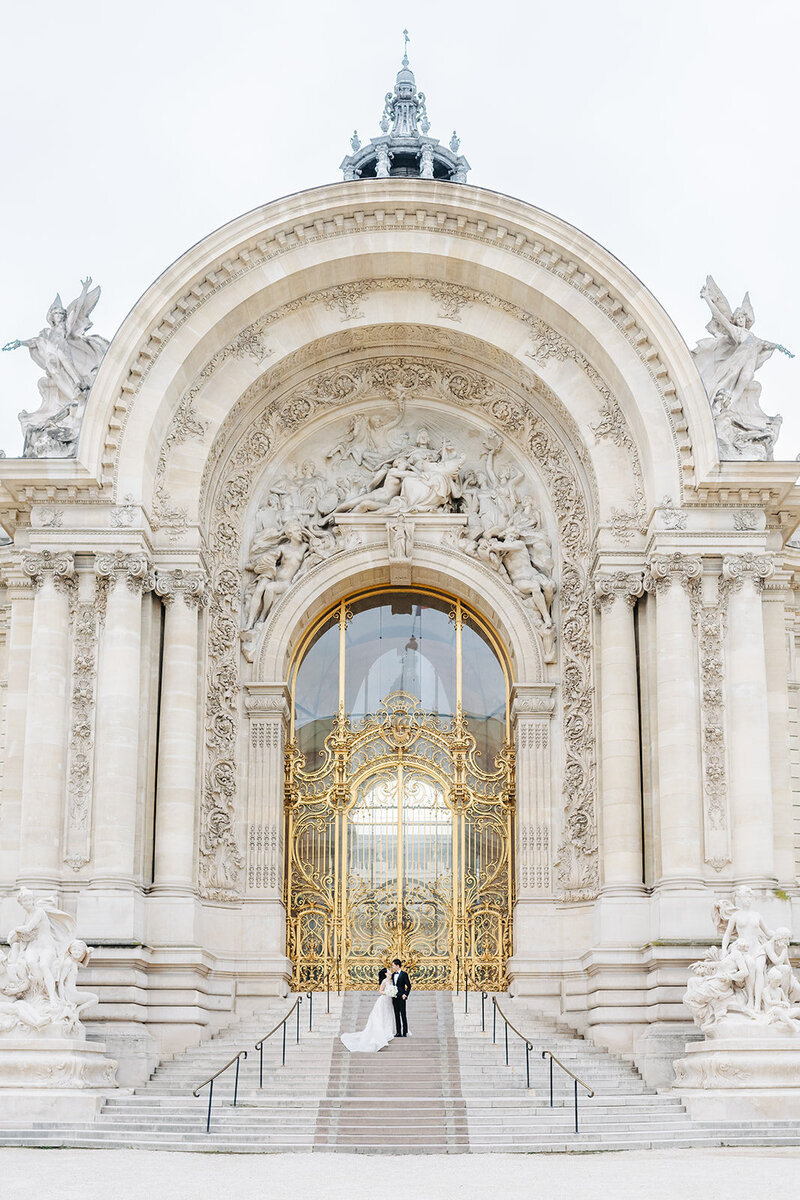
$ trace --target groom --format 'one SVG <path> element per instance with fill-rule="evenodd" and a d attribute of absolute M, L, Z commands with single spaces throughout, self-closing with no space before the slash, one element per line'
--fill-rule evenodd
<path fill-rule="evenodd" d="M 394 959 L 392 965 L 393 969 L 392 976 L 392 982 L 397 989 L 397 995 L 393 999 L 393 1003 L 396 1025 L 396 1037 L 408 1037 L 408 1025 L 406 1009 L 406 1001 L 411 989 L 410 979 L 407 973 L 402 970 L 402 962 L 398 959 Z"/>

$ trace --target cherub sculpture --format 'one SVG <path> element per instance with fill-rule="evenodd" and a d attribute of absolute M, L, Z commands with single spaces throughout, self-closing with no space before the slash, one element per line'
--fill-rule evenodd
<path fill-rule="evenodd" d="M 23 453 L 24 457 L 66 457 L 74 454 L 87 396 L 109 344 L 105 338 L 87 333 L 92 326 L 90 316 L 100 297 L 100 287 L 91 288 L 92 278 L 83 279 L 81 294 L 65 307 L 57 294 L 47 313 L 47 325 L 37 336 L 25 340 L 15 339 L 2 347 L 6 352 L 25 346 L 36 364 L 45 373 L 38 383 L 42 402 L 38 410 L 20 412 L 19 417 L 25 439 Z"/>
<path fill-rule="evenodd" d="M 761 385 L 755 381 L 755 374 L 776 350 L 793 357 L 784 346 L 764 340 L 751 331 L 755 318 L 748 292 L 740 305 L 734 311 L 710 274 L 700 293 L 710 308 L 712 316 L 706 328 L 712 336 L 699 341 L 692 353 L 709 397 L 722 459 L 771 460 L 781 424 L 781 416 L 769 417 L 760 407 Z"/>

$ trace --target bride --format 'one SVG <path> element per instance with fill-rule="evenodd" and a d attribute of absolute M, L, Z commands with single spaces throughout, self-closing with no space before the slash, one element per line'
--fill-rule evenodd
<path fill-rule="evenodd" d="M 371 1011 L 365 1028 L 359 1032 L 341 1035 L 341 1041 L 350 1052 L 376 1052 L 387 1046 L 394 1036 L 395 1023 L 392 999 L 392 991 L 396 992 L 388 974 L 387 968 L 383 967 L 378 972 L 379 995 Z"/>

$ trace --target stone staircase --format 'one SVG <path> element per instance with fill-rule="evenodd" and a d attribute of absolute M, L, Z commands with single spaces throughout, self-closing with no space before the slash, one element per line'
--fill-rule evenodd
<path fill-rule="evenodd" d="M 378 1055 L 350 1055 L 339 1041 L 339 1032 L 362 1028 L 375 997 L 367 992 L 331 997 L 328 1015 L 324 995 L 314 996 L 312 1031 L 308 1031 L 308 1000 L 301 1005 L 300 1044 L 294 1013 L 287 1024 L 286 1061 L 282 1066 L 282 1035 L 277 1032 L 264 1047 L 263 1087 L 259 1088 L 259 1056 L 252 1046 L 286 1013 L 293 999 L 270 1001 L 256 1017 L 243 1018 L 204 1042 L 161 1064 L 145 1086 L 109 1098 L 94 1122 L 0 1130 L 0 1145 L 262 1152 L 452 1153 L 585 1151 L 683 1147 L 800 1145 L 800 1122 L 765 1122 L 716 1126 L 691 1121 L 677 1098 L 649 1090 L 632 1066 L 577 1036 L 573 1031 L 504 997 L 500 1003 L 510 1019 L 530 1040 L 531 1091 L 526 1086 L 524 1042 L 510 1032 L 507 1067 L 504 1024 L 498 1016 L 493 1043 L 491 999 L 485 1003 L 485 1031 L 481 1028 L 480 995 L 471 994 L 467 1013 L 463 995 L 415 991 L 409 1003 L 410 1039 L 395 1040 Z M 208 1088 L 195 1100 L 191 1091 L 243 1048 L 249 1056 L 241 1065 L 237 1108 L 233 1107 L 234 1068 L 216 1081 L 210 1134 L 205 1132 Z M 554 1107 L 549 1105 L 549 1068 L 541 1053 L 546 1048 L 595 1091 L 590 1099 L 579 1088 L 579 1134 L 573 1131 L 573 1080 L 554 1067 Z"/>

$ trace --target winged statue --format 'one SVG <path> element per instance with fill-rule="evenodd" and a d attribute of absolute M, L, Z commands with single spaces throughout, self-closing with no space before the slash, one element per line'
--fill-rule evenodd
<path fill-rule="evenodd" d="M 105 338 L 88 332 L 92 327 L 91 315 L 99 299 L 101 287 L 91 287 L 92 279 L 87 277 L 78 296 L 65 307 L 58 293 L 46 314 L 47 325 L 34 337 L 24 340 L 16 339 L 3 346 L 4 351 L 27 348 L 34 363 L 45 373 L 38 383 L 42 403 L 37 410 L 20 412 L 19 417 L 25 439 L 23 457 L 67 457 L 74 454 L 87 396 L 109 344 Z"/>
<path fill-rule="evenodd" d="M 755 316 L 748 292 L 734 311 L 713 278 L 709 275 L 700 293 L 712 313 L 706 328 L 711 337 L 700 340 L 692 353 L 710 400 L 721 456 L 726 459 L 771 460 L 782 421 L 780 416 L 769 417 L 760 406 L 761 385 L 755 379 L 755 374 L 776 350 L 793 357 L 783 345 L 764 340 L 753 332 Z"/>

